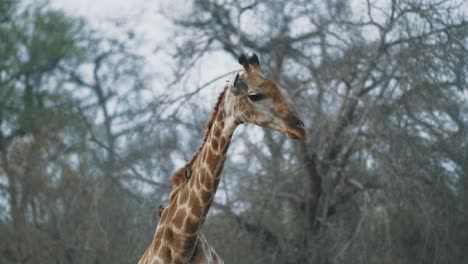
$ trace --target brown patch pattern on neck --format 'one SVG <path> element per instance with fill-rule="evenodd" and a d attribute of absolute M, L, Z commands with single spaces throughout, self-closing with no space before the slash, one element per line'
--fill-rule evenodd
<path fill-rule="evenodd" d="M 215 104 L 214 110 L 209 120 L 206 124 L 206 128 L 204 136 L 202 143 L 190 161 L 187 165 L 189 166 L 193 166 L 193 165 L 207 141 L 209 135 L 211 131 L 213 124 L 216 120 L 216 118 L 220 109 L 220 105 L 221 105 L 224 99 L 225 95 L 227 91 L 227 86 L 225 86 L 222 92 L 219 94 L 216 105 Z"/>
<path fill-rule="evenodd" d="M 188 168 L 192 168 L 194 163 L 199 156 L 201 151 L 205 145 L 212 128 L 217 116 L 224 98 L 227 91 L 227 84 L 219 95 L 213 112 L 209 120 L 206 124 L 205 134 L 203 138 L 202 143 L 196 152 L 188 163 L 183 167 L 174 172 L 171 177 L 172 186 L 175 188 L 180 186 L 187 181 L 186 177 Z"/>

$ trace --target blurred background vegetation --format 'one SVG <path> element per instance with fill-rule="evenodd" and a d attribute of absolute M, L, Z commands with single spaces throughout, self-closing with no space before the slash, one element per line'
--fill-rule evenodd
<path fill-rule="evenodd" d="M 224 77 L 206 81 L 204 86 L 192 86 L 185 77 L 199 61 L 218 53 L 234 63 L 239 52 L 257 52 L 266 75 L 276 80 L 291 95 L 308 130 L 308 142 L 291 142 L 279 133 L 255 129 L 249 124 L 237 132 L 227 160 L 218 194 L 205 225 L 205 232 L 210 242 L 228 263 L 466 263 L 468 242 L 468 31 L 466 3 L 454 0 L 328 1 L 252 1 L 206 0 L 187 2 L 187 9 L 178 14 L 161 8 L 161 13 L 172 25 L 167 44 L 156 49 L 172 61 L 173 66 L 147 67 L 149 59 L 138 51 L 140 39 L 131 30 L 112 36 L 83 19 L 52 8 L 49 4 L 17 0 L 1 0 L 0 5 L 0 263 L 136 263 L 151 240 L 158 220 L 158 206 L 165 203 L 170 190 L 169 177 L 180 161 L 188 160 L 201 142 L 204 125 L 215 101 L 193 96 L 204 90 L 216 97 L 224 84 Z M 159 80 L 163 68 L 169 79 Z"/>

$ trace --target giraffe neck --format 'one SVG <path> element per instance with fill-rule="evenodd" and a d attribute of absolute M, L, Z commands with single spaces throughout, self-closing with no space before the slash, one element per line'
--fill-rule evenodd
<path fill-rule="evenodd" d="M 226 154 L 230 145 L 231 139 L 237 124 L 227 118 L 227 115 L 223 108 L 221 108 L 207 137 L 206 142 L 201 149 L 198 157 L 194 162 L 192 166 L 193 173 L 189 183 L 189 187 L 190 191 L 196 193 L 201 202 L 202 209 L 205 209 L 200 216 L 204 217 L 208 211 L 209 207 L 218 187 L 219 182 L 226 158 Z"/>
<path fill-rule="evenodd" d="M 191 193 L 188 199 L 188 211 L 195 217 L 199 219 L 198 231 L 200 229 L 206 215 L 217 190 L 227 153 L 233 133 L 237 125 L 234 121 L 229 118 L 224 110 L 224 106 L 222 104 L 207 136 L 205 144 L 201 148 L 198 157 L 189 165 L 192 169 L 192 175 L 188 183 L 186 191 Z M 182 195 L 183 193 L 178 194 Z"/>
<path fill-rule="evenodd" d="M 188 182 L 177 187 L 172 191 L 169 200 L 169 204 L 164 210 L 157 228 L 153 244 L 146 254 L 151 255 L 155 253 L 162 259 L 164 263 L 169 263 L 175 259 L 187 261 L 192 257 L 195 251 L 203 223 L 216 193 L 227 152 L 234 131 L 238 125 L 226 110 L 226 100 L 225 91 L 220 96 L 220 101 L 208 125 L 208 129 L 204 142 L 188 165 L 192 168 L 191 176 Z"/>

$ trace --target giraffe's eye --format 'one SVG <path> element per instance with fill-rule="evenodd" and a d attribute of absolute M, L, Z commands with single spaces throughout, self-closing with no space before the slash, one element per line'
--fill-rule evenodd
<path fill-rule="evenodd" d="M 260 93 L 256 93 L 258 94 L 252 94 L 248 95 L 248 97 L 252 102 L 256 102 L 261 100 L 264 99 L 265 99 L 265 95 Z"/>

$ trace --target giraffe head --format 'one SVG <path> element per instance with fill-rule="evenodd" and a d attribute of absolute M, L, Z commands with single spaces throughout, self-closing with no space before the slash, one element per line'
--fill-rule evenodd
<path fill-rule="evenodd" d="M 230 92 L 227 98 L 233 115 L 237 122 L 246 122 L 256 124 L 256 125 L 285 133 L 288 138 L 296 140 L 305 140 L 306 136 L 306 132 L 303 122 L 299 119 L 290 99 L 287 96 L 279 87 L 273 79 L 263 77 L 257 55 L 253 54 L 249 59 L 244 55 L 239 56 L 239 63 L 244 67 L 244 72 L 235 76 L 229 83 L 228 86 Z"/>

